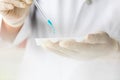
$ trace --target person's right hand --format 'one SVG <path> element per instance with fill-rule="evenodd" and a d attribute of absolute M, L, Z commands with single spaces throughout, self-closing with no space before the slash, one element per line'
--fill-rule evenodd
<path fill-rule="evenodd" d="M 77 40 L 73 38 L 73 39 L 64 40 L 64 38 L 60 40 L 56 41 L 58 42 L 55 41 L 55 42 L 49 39 L 46 39 L 41 42 L 41 46 L 45 48 L 45 49 L 57 54 L 60 55 L 70 58 L 72 58 L 78 60 L 92 60 L 97 58 L 101 58 L 101 60 L 104 56 L 104 58 L 106 57 L 107 59 L 109 55 L 109 58 L 113 58 L 113 55 L 115 58 L 116 54 L 118 57 L 120 54 L 119 55 L 120 51 L 120 43 L 116 40 L 111 37 L 105 32 L 95 32 L 97 33 L 88 34 L 86 38 L 82 41 L 77 41 Z"/>
<path fill-rule="evenodd" d="M 3 19 L 5 22 L 7 24 L 13 27 L 19 27 L 23 25 L 25 19 L 28 14 L 31 3 L 32 5 L 33 0 L 0 0 L 0 13 L 3 17 Z"/>

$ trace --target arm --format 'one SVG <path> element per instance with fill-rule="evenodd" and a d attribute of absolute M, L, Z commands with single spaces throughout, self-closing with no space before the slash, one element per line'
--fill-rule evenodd
<path fill-rule="evenodd" d="M 29 12 L 30 5 L 32 4 L 32 0 L 21 0 L 23 1 L 19 0 L 15 1 L 17 0 L 1 0 L 0 3 L 0 13 L 2 16 L 1 25 L 0 23 L 1 28 L 0 35 L 2 39 L 3 40 L 9 42 L 7 41 L 12 42 L 13 42 L 13 43 L 17 41 L 18 37 L 20 34 L 21 33 L 23 33 L 24 29 L 22 29 L 23 25 L 24 22 Z M 24 42 L 23 39 L 20 43 L 19 41 L 19 45 L 21 42 Z M 23 38 L 24 40 L 27 38 Z"/>
<path fill-rule="evenodd" d="M 24 1 L 19 0 L 15 1 L 17 0 L 1 0 L 0 3 L 0 14 L 2 15 L 2 19 L 3 19 L 1 22 L 1 35 L 4 40 L 13 41 L 16 36 L 20 30 L 23 25 L 24 22 L 29 12 L 30 5 L 32 4 L 32 0 L 22 0 Z"/>
<path fill-rule="evenodd" d="M 23 26 L 15 27 L 9 25 L 4 22 L 4 20 L 2 20 L 1 24 L 1 28 L 0 35 L 3 40 L 9 42 L 13 42 L 20 31 Z M 20 43 L 21 44 L 15 45 L 19 48 L 25 48 L 27 42 L 27 38 Z"/>
<path fill-rule="evenodd" d="M 20 30 L 22 26 L 17 27 L 13 27 L 7 24 L 7 22 L 6 24 L 4 20 L 2 20 L 1 27 L 1 36 L 3 40 L 11 42 L 14 40 Z"/>

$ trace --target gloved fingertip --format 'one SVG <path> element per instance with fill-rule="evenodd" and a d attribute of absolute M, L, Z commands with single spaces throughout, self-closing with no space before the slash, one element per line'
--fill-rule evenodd
<path fill-rule="evenodd" d="M 75 41 L 76 40 L 64 40 L 62 41 L 58 44 L 62 47 L 69 47 L 73 45 Z"/>
<path fill-rule="evenodd" d="M 97 32 L 95 33 L 102 34 L 106 34 L 106 32 L 102 31 Z"/>
<path fill-rule="evenodd" d="M 25 0 L 27 4 L 32 4 L 33 0 Z"/>
<path fill-rule="evenodd" d="M 22 8 L 26 8 L 27 6 L 25 2 L 23 2 L 15 1 L 14 4 L 15 7 Z"/>
<path fill-rule="evenodd" d="M 20 3 L 20 8 L 26 8 L 28 6 L 24 3 Z"/>
<path fill-rule="evenodd" d="M 11 4 L 10 4 L 6 6 L 6 9 L 10 10 L 14 9 L 14 6 Z"/>
<path fill-rule="evenodd" d="M 86 40 L 87 38 L 88 40 L 93 38 L 96 37 L 96 34 L 90 34 L 86 36 Z"/>

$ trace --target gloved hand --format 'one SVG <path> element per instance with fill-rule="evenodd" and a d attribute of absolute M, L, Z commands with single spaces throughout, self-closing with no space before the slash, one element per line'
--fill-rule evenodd
<path fill-rule="evenodd" d="M 55 53 L 63 56 L 70 57 L 76 59 L 86 60 L 90 59 L 94 59 L 98 57 L 106 56 L 112 53 L 114 54 L 114 52 L 119 52 L 120 46 L 118 42 L 110 37 L 107 33 L 103 32 L 98 32 L 100 33 L 90 34 L 83 40 L 84 41 L 79 42 L 73 39 L 74 40 L 70 39 L 72 40 L 61 40 L 56 42 L 50 41 L 52 40 L 47 40 L 42 43 L 42 47 L 43 46 L 47 49 Z"/>
<path fill-rule="evenodd" d="M 23 24 L 25 19 L 28 14 L 30 5 L 31 5 L 33 0 L 0 0 L 0 13 L 3 17 L 3 19 L 5 22 L 6 23 L 11 26 L 14 27 L 19 27 L 23 25 L 21 24 Z"/>

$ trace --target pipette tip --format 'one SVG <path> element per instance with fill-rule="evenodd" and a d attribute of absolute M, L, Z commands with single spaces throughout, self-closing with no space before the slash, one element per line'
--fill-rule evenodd
<path fill-rule="evenodd" d="M 48 25 L 52 28 L 54 35 L 56 32 L 56 31 L 51 21 L 52 20 L 48 20 Z"/>

